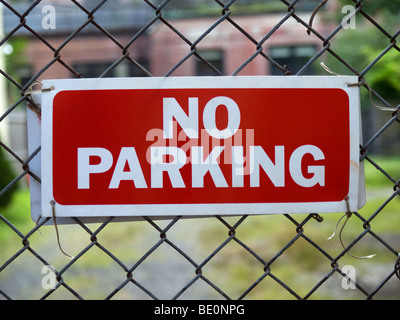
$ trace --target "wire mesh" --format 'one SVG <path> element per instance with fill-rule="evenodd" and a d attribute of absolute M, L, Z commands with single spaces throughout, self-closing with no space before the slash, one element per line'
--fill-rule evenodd
<path fill-rule="evenodd" d="M 196 66 L 208 74 L 237 76 L 251 74 L 255 63 L 261 61 L 266 67 L 262 74 L 300 75 L 327 73 L 317 63 L 324 62 L 335 71 L 358 76 L 363 97 L 364 142 L 360 147 L 360 162 L 365 165 L 367 185 L 367 206 L 359 212 L 330 214 L 258 216 L 223 217 L 219 216 L 203 219 L 188 219 L 178 216 L 170 220 L 156 220 L 145 216 L 141 222 L 119 222 L 113 216 L 98 224 L 86 224 L 76 217 L 72 225 L 47 226 L 48 218 L 37 224 L 29 220 L 29 193 L 26 189 L 26 179 L 41 181 L 30 169 L 29 164 L 40 152 L 40 147 L 30 155 L 15 149 L 9 139 L 1 138 L 0 146 L 10 161 L 17 164 L 18 170 L 2 187 L 0 198 L 12 198 L 17 205 L 4 206 L 0 214 L 0 299 L 347 299 L 400 299 L 399 227 L 399 120 L 398 89 L 395 70 L 391 65 L 399 61 L 400 51 L 397 41 L 400 31 L 398 23 L 389 27 L 369 6 L 371 1 L 305 1 L 300 0 L 240 1 L 176 1 L 172 0 L 116 1 L 37 1 L 23 2 L 1 0 L 5 28 L 0 44 L 6 54 L 11 42 L 16 50 L 18 41 L 39 46 L 42 58 L 26 78 L 14 72 L 19 62 L 12 58 L 17 52 L 8 54 L 5 65 L 0 72 L 7 85 L 7 107 L 1 110 L 0 125 L 7 128 L 13 116 L 29 107 L 40 114 L 40 106 L 33 101 L 29 91 L 36 82 L 54 74 L 55 69 L 70 77 L 81 78 L 90 75 L 104 48 L 109 45 L 114 51 L 104 64 L 96 65 L 97 77 L 118 76 L 123 69 L 131 76 L 161 76 L 188 75 Z M 270 43 L 287 44 L 284 31 L 286 27 L 300 37 L 312 39 L 316 51 L 294 68 L 295 61 L 271 54 Z M 224 44 L 224 50 L 236 50 L 235 41 L 223 41 L 224 33 L 228 28 L 252 49 L 238 61 L 218 61 L 206 52 L 218 42 Z M 360 45 L 362 34 L 356 30 L 363 27 L 377 34 L 377 39 L 368 49 Z M 99 38 L 99 45 L 80 52 L 78 46 L 95 36 Z M 260 15 L 271 18 L 268 26 L 249 24 L 245 17 L 260 23 L 267 20 L 257 19 Z M 338 42 L 347 35 L 352 35 L 354 43 L 347 43 L 346 51 Z M 70 59 L 71 52 L 78 56 L 84 54 L 85 66 Z M 356 52 L 360 54 L 367 49 L 369 60 L 359 64 Z M 380 67 L 391 86 L 382 86 L 383 81 L 376 72 Z M 332 240 L 327 240 L 343 215 L 338 234 Z M 202 22 L 196 32 L 188 32 L 186 26 Z M 9 194 L 16 185 L 20 187 L 17 196 Z M 74 257 L 68 258 L 60 251 L 61 247 Z M 351 14 L 346 16 L 342 10 L 346 4 Z M 351 24 L 355 18 L 358 25 L 351 31 Z M 117 11 L 117 21 L 111 15 L 113 10 Z M 123 23 L 129 23 L 127 28 L 121 29 Z"/>

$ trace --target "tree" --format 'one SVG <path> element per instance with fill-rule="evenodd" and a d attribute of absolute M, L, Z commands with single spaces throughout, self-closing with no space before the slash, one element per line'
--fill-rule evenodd
<path fill-rule="evenodd" d="M 362 9 L 369 14 L 373 14 L 385 12 L 388 12 L 392 14 L 399 14 L 400 12 L 400 0 L 365 0 L 361 2 Z M 339 0 L 340 5 L 345 5 L 354 4 L 354 6 L 357 1 L 355 0 Z"/>
<path fill-rule="evenodd" d="M 12 169 L 11 165 L 4 152 L 3 148 L 0 147 L 0 193 L 6 187 L 8 186 L 11 181 L 15 178 L 15 174 Z M 10 203 L 12 195 L 16 190 L 18 185 L 14 185 L 4 194 L 0 197 L 0 208 L 6 206 Z"/>
<path fill-rule="evenodd" d="M 391 44 L 391 36 L 395 35 L 398 31 L 400 27 L 400 0 L 366 0 L 361 3 L 363 12 L 369 15 L 384 31 L 381 30 L 361 14 L 357 14 L 356 19 L 355 29 L 343 29 L 333 38 L 331 49 L 359 73 L 364 72 L 371 62 L 377 62 L 365 73 L 365 79 L 371 87 L 387 100 L 394 100 L 400 96 L 400 84 L 398 80 L 400 76 L 400 52 L 396 47 L 392 48 L 380 58 L 379 57 Z M 327 63 L 330 68 L 340 74 L 353 74 L 350 70 L 339 61 L 332 57 L 328 57 Z M 350 0 L 340 0 L 340 4 L 347 5 L 354 2 Z M 367 92 L 363 92 L 363 96 L 364 100 L 370 97 Z M 342 15 L 338 21 L 339 23 L 343 17 Z"/>
<path fill-rule="evenodd" d="M 398 80 L 400 76 L 400 52 L 398 43 L 394 46 L 393 37 L 400 31 L 400 0 L 364 0 L 361 4 L 362 11 L 355 16 L 355 25 L 351 28 L 342 28 L 330 41 L 330 49 L 341 59 L 337 59 L 332 55 L 327 55 L 325 62 L 327 66 L 339 74 L 347 75 L 362 74 L 368 86 L 380 95 L 391 107 L 396 107 L 400 102 L 400 84 Z M 388 107 L 376 97 L 370 94 L 369 90 L 361 88 L 361 99 L 364 141 L 368 141 L 391 117 L 391 112 L 381 112 L 376 106 Z M 373 145 L 369 148 L 369 152 L 384 154 L 395 154 L 400 146 L 398 142 L 400 137 L 397 126 L 391 126 L 385 130 L 386 139 L 377 139 Z M 341 5 L 351 5 L 355 8 L 355 1 L 349 0 L 338 0 Z M 337 25 L 341 24 L 344 14 L 335 17 Z"/>

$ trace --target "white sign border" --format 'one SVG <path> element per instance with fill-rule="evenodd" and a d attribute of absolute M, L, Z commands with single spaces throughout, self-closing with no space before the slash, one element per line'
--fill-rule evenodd
<path fill-rule="evenodd" d="M 359 88 L 348 84 L 358 83 L 358 78 L 354 76 L 243 76 L 239 77 L 219 77 L 123 78 L 81 79 L 53 80 L 43 80 L 43 88 L 51 88 L 53 89 L 42 93 L 42 133 L 41 137 L 42 197 L 42 217 L 53 217 L 53 207 L 52 162 L 52 140 L 53 116 L 52 109 L 54 97 L 61 91 L 131 89 L 173 89 L 183 88 L 188 89 L 211 88 L 335 88 L 344 90 L 349 97 L 350 113 L 350 174 L 348 203 L 344 200 L 337 202 L 273 203 L 259 203 L 193 204 L 119 205 L 71 205 L 65 206 L 56 203 L 54 208 L 57 217 L 104 217 L 119 216 L 123 217 L 146 216 L 201 216 L 224 215 L 245 215 L 311 213 L 346 212 L 348 204 L 351 211 L 357 211 L 365 204 L 365 186 L 360 174 L 359 154 L 360 134 L 361 130 L 360 119 L 360 103 Z M 95 214 L 88 214 L 89 210 Z"/>

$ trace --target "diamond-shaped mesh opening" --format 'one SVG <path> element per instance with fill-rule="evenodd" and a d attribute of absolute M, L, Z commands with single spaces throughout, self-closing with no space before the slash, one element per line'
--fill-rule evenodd
<path fill-rule="evenodd" d="M 147 289 L 160 299 L 172 299 L 195 277 L 195 268 L 191 264 L 172 248 L 166 244 L 164 244 L 158 248 L 132 272 L 132 277 Z"/>
<path fill-rule="evenodd" d="M 232 240 L 224 246 L 213 259 L 208 262 L 202 268 L 203 275 L 223 291 L 226 295 L 232 299 L 236 299 L 240 297 L 253 282 L 255 282 L 262 273 L 263 265 L 246 250 L 238 244 L 235 240 Z"/>

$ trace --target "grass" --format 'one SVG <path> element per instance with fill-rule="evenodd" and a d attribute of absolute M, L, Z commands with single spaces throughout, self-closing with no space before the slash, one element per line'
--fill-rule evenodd
<path fill-rule="evenodd" d="M 254 282 L 263 277 L 264 271 L 263 264 L 235 241 L 230 241 L 219 253 L 204 266 L 203 272 L 206 277 L 217 284 L 233 298 L 237 298 Z M 322 278 L 331 271 L 330 261 L 305 240 L 300 238 L 291 245 L 272 265 L 271 270 L 273 275 L 281 279 L 301 295 L 305 294 Z M 383 237 L 398 235 L 400 226 L 400 198 L 396 197 L 385 206 L 381 207 L 393 193 L 393 182 L 367 161 L 365 167 L 367 198 L 367 204 L 358 212 L 365 220 L 381 210 L 371 222 L 372 231 Z M 236 237 L 266 261 L 270 261 L 296 234 L 296 226 L 283 215 L 249 217 L 236 229 Z M 112 223 L 97 235 L 98 241 L 128 266 L 132 266 L 155 244 L 159 241 L 159 233 L 146 222 L 134 222 L 130 223 Z M 215 219 L 180 220 L 177 228 L 173 227 L 168 232 L 167 237 L 189 254 L 193 260 L 199 263 L 205 259 L 228 238 L 228 228 Z M 88 283 L 82 278 L 83 269 L 97 273 L 99 269 L 108 270 L 112 268 L 121 271 L 114 261 L 95 246 L 77 262 L 64 277 L 79 293 L 80 289 L 89 295 Z M 321 224 L 312 218 L 304 227 L 304 234 L 320 246 L 334 258 L 343 250 L 338 235 L 330 241 L 327 240 L 332 234 L 336 225 L 343 213 L 321 214 L 324 220 Z M 4 217 L 24 234 L 28 233 L 35 226 L 30 217 L 29 190 L 21 189 L 14 194 L 11 204 L 0 211 Z M 368 261 L 358 261 L 347 256 L 341 259 L 339 263 L 360 264 L 361 268 L 390 264 L 393 269 L 393 255 L 368 235 L 352 249 L 352 253 L 358 256 L 378 253 L 377 257 Z M 45 256 L 50 255 L 49 261 L 59 270 L 69 262 L 57 249 L 54 227 L 41 228 L 41 236 L 35 234 L 32 238 L 33 248 Z M 90 235 L 79 226 L 59 226 L 63 248 L 72 255 L 76 255 L 90 243 Z M 248 296 L 249 299 L 285 299 L 293 297 L 282 286 L 270 277 L 266 277 Z M 3 222 L 0 220 L 0 242 L 1 246 L 0 265 L 4 262 L 2 256 L 7 258 L 22 248 L 21 238 Z M 352 215 L 343 232 L 343 243 L 348 244 L 364 231 L 361 220 Z M 372 159 L 377 163 L 396 181 L 400 176 L 400 168 L 398 158 L 386 158 L 376 157 Z M 163 248 L 171 248 L 164 243 L 148 260 L 160 265 L 170 251 L 164 252 Z M 320 289 L 315 293 L 314 298 L 334 299 L 339 297 Z M 301 223 L 309 215 L 292 215 L 293 219 Z M 223 218 L 233 226 L 240 218 Z M 336 286 L 342 279 L 337 277 L 336 283 L 327 282 L 327 286 Z M 92 232 L 97 229 L 98 225 L 87 225 Z M 354 298 L 353 293 L 346 292 L 343 297 Z M 165 227 L 168 222 L 156 221 L 158 225 Z M 56 257 L 50 254 L 51 250 L 57 251 Z M 335 292 L 341 292 L 338 287 Z"/>
<path fill-rule="evenodd" d="M 366 161 L 365 166 L 367 201 L 365 205 L 358 213 L 366 220 L 371 218 L 371 230 L 384 239 L 395 237 L 399 242 L 400 214 L 400 197 L 395 197 L 392 201 L 385 203 L 394 192 L 393 187 L 395 183 L 370 163 Z M 300 238 L 292 244 L 282 254 L 271 266 L 271 273 L 283 280 L 297 292 L 304 295 L 325 275 L 331 270 L 330 261 L 304 239 Z M 262 217 L 249 217 L 237 230 L 236 236 L 258 254 L 266 261 L 270 261 L 279 250 L 285 247 L 296 234 L 296 226 L 283 216 L 278 215 L 266 218 Z M 235 275 L 232 290 L 233 296 L 238 296 L 253 282 L 264 275 L 263 265 L 256 259 L 238 245 L 225 248 L 220 253 L 215 267 L 217 274 L 224 273 L 228 265 L 231 265 L 230 273 Z M 396 257 L 379 242 L 370 235 L 366 235 L 351 249 L 351 253 L 356 256 L 367 256 L 373 254 L 377 254 L 375 258 L 368 260 L 358 260 L 346 255 L 339 260 L 341 265 L 349 264 L 359 266 L 359 276 L 364 276 L 368 280 L 377 276 L 372 273 L 377 268 L 388 268 L 387 275 L 391 270 Z M 338 256 L 343 250 L 338 234 L 332 239 L 328 241 L 343 213 L 335 214 L 321 214 L 324 220 L 321 224 L 312 219 L 304 226 L 304 234 L 312 240 L 333 257 Z M 344 292 L 340 285 L 342 278 L 338 277 L 335 282 L 329 285 L 335 286 L 334 295 L 322 289 L 317 291 L 313 297 L 317 299 L 365 298 L 365 296 L 350 291 Z M 364 232 L 363 221 L 353 215 L 348 221 L 342 235 L 342 241 L 346 247 L 357 237 Z M 273 282 L 274 290 L 253 290 L 247 298 L 254 299 L 285 299 L 293 297 L 278 284 Z M 389 174 L 392 179 L 396 181 L 400 178 L 399 158 L 390 158 L 376 157 L 372 160 Z M 292 215 L 293 219 L 300 223 L 309 215 Z M 399 299 L 398 295 L 383 297 Z M 268 278 L 267 282 L 270 286 L 272 281 Z"/>
<path fill-rule="evenodd" d="M 12 224 L 16 226 L 21 232 L 29 232 L 34 226 L 34 224 L 30 218 L 30 204 L 29 189 L 19 189 L 13 194 L 11 202 L 6 208 L 0 209 L 0 214 Z M 2 222 L 0 222 L 0 244 L 7 240 L 8 232 L 6 231 L 11 230 Z"/>
<path fill-rule="evenodd" d="M 386 176 L 376 168 L 373 164 L 366 160 L 365 161 L 365 178 L 366 186 L 367 190 L 373 190 L 387 188 L 393 188 L 394 183 Z M 396 181 L 400 179 L 400 170 L 399 159 L 396 157 L 371 157 L 371 160 L 377 164 L 392 177 Z"/>

